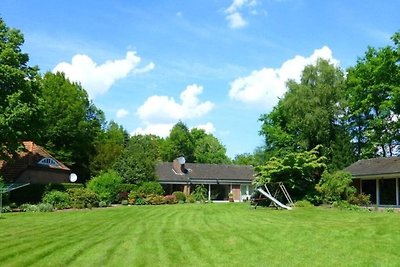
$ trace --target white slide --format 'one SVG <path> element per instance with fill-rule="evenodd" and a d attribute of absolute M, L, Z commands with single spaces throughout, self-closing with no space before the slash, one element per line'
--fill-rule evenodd
<path fill-rule="evenodd" d="M 292 209 L 291 207 L 285 205 L 269 194 L 262 189 L 260 188 L 256 189 L 262 194 L 264 195 L 272 201 L 279 205 L 281 207 L 289 210 L 293 210 Z"/>

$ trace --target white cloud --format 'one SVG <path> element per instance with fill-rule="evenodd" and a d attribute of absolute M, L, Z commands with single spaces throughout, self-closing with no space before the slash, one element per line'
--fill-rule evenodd
<path fill-rule="evenodd" d="M 163 137 L 168 136 L 173 126 L 180 120 L 188 120 L 202 117 L 210 112 L 214 107 L 214 103 L 207 101 L 201 102 L 199 96 L 203 91 L 203 87 L 195 84 L 187 86 L 185 90 L 180 93 L 180 102 L 175 101 L 174 97 L 164 96 L 159 96 L 157 95 L 151 96 L 138 108 L 136 113 L 141 121 L 142 127 L 139 127 L 132 132 L 132 134 L 154 134 Z M 215 131 L 215 128 L 211 122 L 197 126 L 209 133 Z"/>
<path fill-rule="evenodd" d="M 315 64 L 318 58 L 323 58 L 328 60 L 335 65 L 339 65 L 339 61 L 333 58 L 331 50 L 326 45 L 320 49 L 316 49 L 311 56 L 307 57 L 300 56 L 298 55 L 291 59 L 283 63 L 281 67 L 276 69 L 270 68 L 261 68 L 263 69 L 253 71 L 249 76 L 238 78 L 231 83 L 231 87 L 229 93 L 231 99 L 253 105 L 270 109 L 277 104 L 278 98 L 283 96 L 286 91 L 286 83 L 289 78 L 300 82 L 301 73 L 305 66 L 311 64 Z"/>
<path fill-rule="evenodd" d="M 125 109 L 121 108 L 122 109 L 118 109 L 116 113 L 116 117 L 118 118 L 122 118 L 126 117 L 129 113 L 129 111 Z"/>
<path fill-rule="evenodd" d="M 145 123 L 145 128 L 139 127 L 132 132 L 131 135 L 140 135 L 153 134 L 161 137 L 165 137 L 169 136 L 169 134 L 174 125 L 174 123 L 157 123 L 153 124 Z"/>
<path fill-rule="evenodd" d="M 188 86 L 180 95 L 181 103 L 177 103 L 173 97 L 155 95 L 148 98 L 143 105 L 138 108 L 137 113 L 141 120 L 149 122 L 167 122 L 185 119 L 199 118 L 212 110 L 214 105 L 211 101 L 200 102 L 198 95 L 202 93 L 204 87 L 194 84 Z"/>
<path fill-rule="evenodd" d="M 216 130 L 215 125 L 214 127 L 213 123 L 209 122 L 205 124 L 201 124 L 194 127 L 192 128 L 202 129 L 208 134 L 213 134 Z"/>
<path fill-rule="evenodd" d="M 124 59 L 110 60 L 100 65 L 93 61 L 89 56 L 80 54 L 73 56 L 71 63 L 63 62 L 59 63 L 53 70 L 53 72 L 64 72 L 67 78 L 75 82 L 80 82 L 84 89 L 86 89 L 91 99 L 95 98 L 96 95 L 103 95 L 108 91 L 117 80 L 124 78 L 131 72 L 140 73 L 146 72 L 152 70 L 154 67 L 154 63 L 150 63 L 146 66 L 140 69 L 136 69 L 142 60 L 134 51 L 128 51 Z"/>
<path fill-rule="evenodd" d="M 241 14 L 239 12 L 235 12 L 235 13 L 230 14 L 226 16 L 226 18 L 228 21 L 230 28 L 234 28 L 233 29 L 245 27 L 247 25 L 247 21 L 245 21 Z"/>
<path fill-rule="evenodd" d="M 229 27 L 233 29 L 241 28 L 245 27 L 248 23 L 247 22 L 244 18 L 241 12 L 241 11 L 244 7 L 247 8 L 252 15 L 257 15 L 258 12 L 254 9 L 257 4 L 257 0 L 233 0 L 232 4 L 226 9 L 225 10 L 226 17 L 225 17 L 228 22 Z"/>

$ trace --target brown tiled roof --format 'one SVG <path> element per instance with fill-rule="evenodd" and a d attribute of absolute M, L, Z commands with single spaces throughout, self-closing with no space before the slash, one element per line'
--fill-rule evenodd
<path fill-rule="evenodd" d="M 31 141 L 23 142 L 24 147 L 24 151 L 19 152 L 17 156 L 8 161 L 0 160 L 0 174 L 4 177 L 6 181 L 11 181 L 15 179 L 25 170 L 32 167 L 57 169 L 67 171 L 71 170 L 61 162 L 52 157 L 49 152 L 40 146 Z M 46 165 L 46 166 L 38 164 L 39 161 L 44 158 L 50 158 L 54 160 L 59 166 L 52 166 Z"/>
<path fill-rule="evenodd" d="M 185 164 L 185 168 L 189 170 L 188 174 L 177 173 L 177 172 L 173 170 L 173 163 L 160 163 L 156 165 L 156 173 L 159 177 L 159 181 L 165 183 L 169 182 L 176 183 L 199 182 L 221 183 L 238 182 L 244 182 L 248 183 L 252 181 L 254 173 L 254 170 L 252 166 L 238 165 L 229 165 L 209 164 L 187 163 Z"/>
<path fill-rule="evenodd" d="M 377 176 L 400 175 L 400 157 L 382 157 L 380 158 L 376 158 L 360 160 L 345 168 L 345 170 L 351 173 L 354 177 Z"/>

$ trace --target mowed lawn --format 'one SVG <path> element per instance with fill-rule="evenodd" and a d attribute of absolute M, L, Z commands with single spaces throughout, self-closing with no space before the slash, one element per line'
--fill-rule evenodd
<path fill-rule="evenodd" d="M 61 211 L 50 213 L 14 213 L 2 214 L 0 221 L 0 266 L 203 266 L 400 266 L 400 213 L 343 211 L 323 208 L 297 208 L 291 211 L 262 208 L 252 209 L 248 204 L 230 203 L 212 204 L 185 204 L 154 206 L 126 206 L 102 209 L 70 211 Z"/>

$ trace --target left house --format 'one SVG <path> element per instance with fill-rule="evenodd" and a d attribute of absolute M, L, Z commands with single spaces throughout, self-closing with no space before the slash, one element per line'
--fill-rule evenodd
<path fill-rule="evenodd" d="M 24 150 L 18 153 L 15 157 L 8 161 L 0 160 L 0 174 L 4 179 L 6 183 L 18 183 L 25 184 L 23 183 L 37 184 L 60 183 L 68 182 L 71 170 L 61 162 L 54 158 L 50 153 L 40 146 L 31 141 L 23 141 Z"/>

